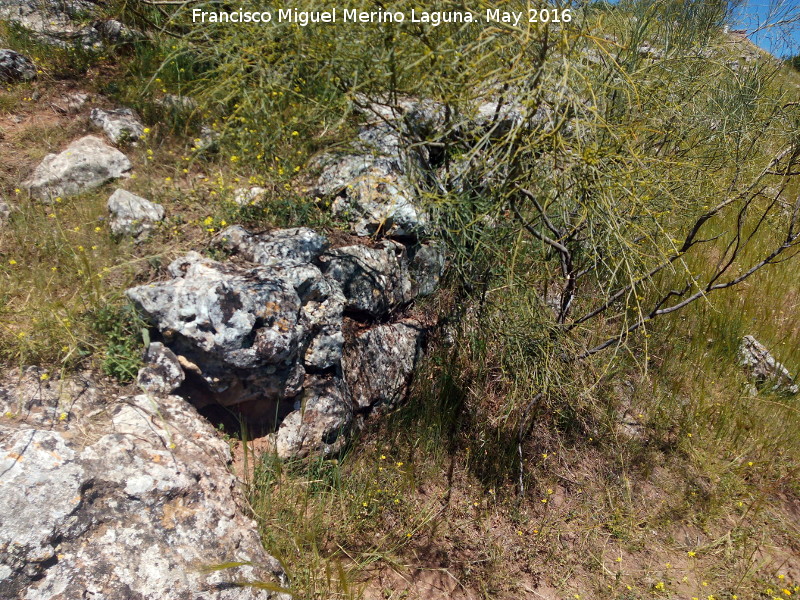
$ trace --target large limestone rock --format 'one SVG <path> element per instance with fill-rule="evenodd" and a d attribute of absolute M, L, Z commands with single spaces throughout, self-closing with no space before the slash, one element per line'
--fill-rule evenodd
<path fill-rule="evenodd" d="M 27 81 L 35 78 L 37 74 L 36 68 L 32 61 L 23 55 L 9 49 L 0 49 L 0 82 L 6 82 Z"/>
<path fill-rule="evenodd" d="M 195 367 L 204 387 L 211 394 L 206 398 L 195 398 L 201 405 L 217 403 L 247 411 L 250 417 L 267 421 L 285 413 L 280 407 L 282 400 L 298 395 L 305 372 L 298 358 L 307 327 L 300 297 L 290 284 L 265 267 L 246 269 L 204 258 L 196 253 L 191 253 L 168 266 L 172 280 L 128 289 L 127 295 L 163 334 L 166 343 L 177 355 Z"/>
<path fill-rule="evenodd" d="M 279 564 L 262 549 L 254 522 L 243 514 L 241 493 L 226 465 L 231 459 L 228 446 L 185 400 L 174 396 L 155 398 L 147 395 L 119 398 L 106 397 L 88 380 L 42 382 L 35 368 L 21 377 L 0 383 L 0 595 L 4 599 L 120 598 L 194 600 L 289 600 L 289 595 L 235 585 L 242 581 L 262 581 L 285 588 L 288 584 Z M 230 562 L 248 563 L 232 569 L 204 573 L 201 567 Z"/>
<path fill-rule="evenodd" d="M 45 202 L 51 202 L 57 197 L 66 197 L 99 187 L 105 183 L 127 175 L 132 166 L 127 157 L 116 149 L 108 145 L 96 136 L 86 136 L 73 142 L 61 153 L 47 155 L 23 186 L 28 189 L 31 195 Z"/>
<path fill-rule="evenodd" d="M 90 114 L 90 121 L 104 132 L 113 143 L 117 144 L 126 143 L 135 143 L 140 137 L 144 135 L 144 126 L 139 118 L 133 110 L 129 108 L 125 108 L 105 110 L 98 108 L 93 108 Z"/>
<path fill-rule="evenodd" d="M 122 189 L 117 189 L 109 198 L 107 204 L 110 215 L 109 223 L 112 231 L 115 235 L 128 235 L 143 237 L 150 233 L 156 224 L 164 219 L 165 211 L 162 205 L 156 203 L 152 203 L 144 198 Z"/>

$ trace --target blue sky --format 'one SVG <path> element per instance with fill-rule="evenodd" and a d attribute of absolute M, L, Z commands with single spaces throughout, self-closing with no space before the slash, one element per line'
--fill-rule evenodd
<path fill-rule="evenodd" d="M 748 29 L 750 40 L 777 56 L 795 55 L 800 53 L 800 0 L 747 0 L 735 13 L 735 28 Z M 793 18 L 798 22 L 771 27 L 764 27 L 776 24 L 783 20 L 790 20 Z"/>

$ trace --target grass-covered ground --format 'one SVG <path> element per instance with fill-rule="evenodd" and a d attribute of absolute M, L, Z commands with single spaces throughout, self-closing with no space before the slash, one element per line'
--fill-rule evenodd
<path fill-rule="evenodd" d="M 800 372 L 800 289 L 794 260 L 765 267 L 738 286 L 718 292 L 653 321 L 622 343 L 581 361 L 574 356 L 617 331 L 624 312 L 599 319 L 563 338 L 535 292 L 552 274 L 547 251 L 521 244 L 511 265 L 487 280 L 481 294 L 471 294 L 463 279 L 475 276 L 459 259 L 441 290 L 420 308 L 442 316 L 406 406 L 368 426 L 341 457 L 284 464 L 248 445 L 248 471 L 241 468 L 265 545 L 286 566 L 297 598 L 586 598 L 775 599 L 800 595 L 800 406 L 797 397 L 754 388 L 735 362 L 740 337 L 754 334 L 794 373 Z M 379 92 L 382 80 L 341 82 L 364 61 L 364 39 L 336 45 L 324 35 L 311 40 L 300 30 L 253 48 L 231 38 L 211 55 L 201 39 L 154 33 L 153 41 L 97 53 L 45 48 L 8 25 L 1 32 L 7 43 L 34 58 L 41 72 L 36 82 L 8 85 L 0 96 L 0 192 L 14 209 L 0 236 L 0 365 L 42 365 L 52 373 L 88 367 L 114 376 L 125 386 L 138 369 L 144 325 L 121 298 L 126 287 L 161 276 L 171 259 L 189 249 L 204 251 L 213 233 L 234 222 L 259 229 L 300 224 L 337 229 L 324 203 L 306 193 L 317 153 L 346 143 L 359 120 L 347 107 L 357 93 Z M 650 91 L 641 123 L 608 109 L 624 124 L 580 150 L 581 165 L 617 161 L 603 192 L 620 206 L 659 212 L 644 196 L 651 188 L 684 203 L 658 214 L 657 226 L 672 232 L 731 180 L 734 192 L 778 142 L 777 137 L 760 138 L 746 128 L 764 107 L 797 101 L 799 74 L 761 58 L 770 77 L 739 78 L 740 104 L 712 92 L 724 88 L 721 69 L 689 71 L 699 92 L 681 104 L 657 104 L 664 89 L 631 58 L 630 79 Z M 134 105 L 149 129 L 126 153 L 135 165 L 132 178 L 46 206 L 28 198 L 20 185 L 42 158 L 91 131 L 85 113 L 64 114 L 55 107 L 74 90 L 92 94 L 89 106 Z M 167 220 L 141 244 L 113 237 L 106 224 L 106 200 L 117 185 L 166 206 Z M 430 70 L 451 77 L 432 86 L 406 81 L 407 89 L 456 95 L 469 86 L 449 64 L 469 66 L 451 52 L 450 40 L 428 40 L 411 34 L 409 40 L 387 38 L 378 58 L 420 43 L 431 47 Z M 628 300 L 643 305 L 687 272 L 700 277 L 712 267 L 725 246 L 709 244 Z M 687 136 L 670 161 L 653 168 L 637 144 L 649 134 L 645 124 Z M 741 270 L 774 246 L 790 208 L 769 213 L 768 224 L 735 259 Z M 708 95 L 730 115 L 731 137 L 702 146 L 709 131 L 692 110 Z M 266 202 L 241 208 L 232 201 L 234 189 L 253 184 L 268 188 Z M 482 266 L 509 249 L 477 238 L 469 262 Z M 158 102 L 168 94 L 196 94 L 198 109 L 166 109 Z M 591 41 L 617 21 L 600 13 L 578 41 Z M 217 150 L 199 150 L 201 123 L 222 134 Z M 664 248 L 662 240 L 629 254 L 633 270 Z M 714 38 L 735 57 L 752 50 L 740 38 Z M 575 303 L 591 306 L 607 283 L 599 277 Z M 737 229 L 735 212 L 714 223 L 713 235 Z M 800 189 L 790 176 L 779 197 L 789 207 Z M 545 139 L 536 151 L 548 156 L 573 155 Z M 618 30 L 614 41 L 595 44 L 601 54 L 629 43 Z M 499 66 L 478 64 L 474 71 L 488 82 Z M 579 43 L 565 37 L 552 60 L 566 65 L 563 49 Z M 294 64 L 277 51 L 281 49 L 308 53 Z M 602 241 L 617 250 L 631 230 L 620 229 L 619 239 Z M 701 170 L 696 147 L 709 154 L 708 169 Z M 556 67 L 549 82 L 570 75 Z M 505 48 L 494 56 L 513 63 Z M 770 192 L 752 202 L 754 213 Z M 747 140 L 762 145 L 749 154 Z"/>

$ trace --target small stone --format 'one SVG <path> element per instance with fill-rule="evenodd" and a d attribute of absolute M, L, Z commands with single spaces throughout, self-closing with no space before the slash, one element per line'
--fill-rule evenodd
<path fill-rule="evenodd" d="M 264 199 L 267 191 L 265 188 L 255 186 L 248 188 L 240 188 L 235 190 L 233 199 L 236 204 L 240 206 L 245 206 L 257 204 Z"/>
<path fill-rule="evenodd" d="M 739 364 L 748 370 L 750 376 L 759 386 L 770 385 L 773 391 L 797 394 L 800 390 L 793 377 L 786 367 L 776 360 L 766 348 L 752 336 L 748 335 L 742 338 L 738 351 Z"/>
<path fill-rule="evenodd" d="M 117 189 L 108 200 L 108 207 L 110 214 L 110 225 L 112 232 L 116 235 L 130 235 L 138 237 L 149 234 L 153 229 L 155 224 L 163 220 L 165 213 L 163 206 L 149 201 L 123 189 Z"/>
<path fill-rule="evenodd" d="M 74 114 L 80 112 L 90 98 L 89 94 L 80 92 L 73 92 L 65 95 L 57 102 L 52 105 L 54 109 L 63 114 Z"/>
<path fill-rule="evenodd" d="M 168 394 L 175 390 L 183 383 L 185 376 L 178 358 L 169 348 L 158 342 L 152 342 L 146 351 L 144 358 L 146 365 L 139 370 L 137 381 L 138 386 L 145 392 L 155 394 Z"/>
<path fill-rule="evenodd" d="M 106 110 L 98 108 L 93 108 L 90 114 L 90 120 L 96 126 L 102 129 L 111 141 L 116 144 L 127 143 L 135 143 L 140 137 L 144 135 L 144 127 L 139 118 L 133 110 L 129 108 L 125 108 Z"/>
<path fill-rule="evenodd" d="M 0 227 L 2 227 L 7 221 L 11 213 L 11 208 L 8 203 L 4 200 L 0 198 Z"/>

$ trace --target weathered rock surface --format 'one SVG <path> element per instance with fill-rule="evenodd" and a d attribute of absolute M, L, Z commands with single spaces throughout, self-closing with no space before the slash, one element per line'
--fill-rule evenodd
<path fill-rule="evenodd" d="M 59 100 L 51 105 L 54 109 L 63 114 L 74 114 L 80 112 L 90 98 L 89 94 L 82 92 L 73 92 L 65 95 Z"/>
<path fill-rule="evenodd" d="M 412 375 L 418 358 L 423 332 L 421 324 L 415 321 L 406 320 L 389 325 L 381 325 L 358 335 L 345 349 L 342 361 L 344 376 L 352 399 L 356 406 L 361 409 L 383 405 L 394 406 L 401 400 Z"/>
<path fill-rule="evenodd" d="M 115 235 L 129 235 L 142 237 L 150 233 L 156 224 L 164 219 L 165 211 L 162 205 L 156 203 L 152 203 L 144 198 L 122 189 L 117 189 L 109 198 L 107 204 L 110 215 L 109 223 L 112 231 Z"/>
<path fill-rule="evenodd" d="M 303 457 L 312 454 L 330 455 L 342 449 L 352 426 L 354 411 L 352 404 L 347 398 L 341 380 L 333 378 L 324 380 L 314 377 L 306 386 L 302 397 L 300 409 L 293 411 L 283 421 L 277 433 L 273 435 L 275 451 L 280 458 Z"/>
<path fill-rule="evenodd" d="M 430 295 L 436 290 L 446 267 L 446 256 L 444 246 L 437 242 L 430 242 L 423 244 L 416 244 L 408 249 L 410 256 L 409 269 L 412 281 L 412 293 L 414 297 Z"/>
<path fill-rule="evenodd" d="M 92 4 L 85 0 L 4 0 L 0 6 L 0 19 L 7 20 L 39 34 L 48 35 L 60 35 L 67 37 L 76 34 L 80 29 L 73 20 L 81 14 L 93 9 Z"/>
<path fill-rule="evenodd" d="M 149 345 L 144 357 L 145 366 L 138 371 L 137 384 L 143 391 L 153 394 L 168 394 L 178 388 L 186 378 L 177 356 L 160 342 L 154 342 Z"/>
<path fill-rule="evenodd" d="M 312 263 L 317 259 L 329 248 L 327 237 L 309 228 L 294 228 L 273 231 L 267 234 L 253 235 L 240 226 L 232 226 L 220 232 L 215 239 L 215 244 L 233 251 L 239 254 L 249 261 L 265 266 L 272 266 L 290 264 Z"/>
<path fill-rule="evenodd" d="M 133 168 L 127 157 L 116 149 L 108 145 L 96 136 L 86 136 L 73 142 L 61 153 L 47 155 L 35 170 L 30 179 L 24 182 L 23 186 L 28 189 L 31 195 L 45 202 L 51 202 L 57 197 L 68 197 L 98 187 L 109 181 L 126 175 Z"/>
<path fill-rule="evenodd" d="M 760 386 L 770 386 L 773 391 L 785 392 L 795 394 L 799 392 L 800 388 L 794 383 L 794 379 L 788 369 L 775 359 L 767 349 L 752 336 L 748 335 L 742 338 L 738 352 L 739 364 L 748 370 L 750 377 Z"/>
<path fill-rule="evenodd" d="M 347 309 L 376 317 L 394 310 L 412 300 L 412 283 L 408 269 L 408 264 L 405 246 L 390 240 L 384 240 L 375 247 L 356 245 L 339 248 L 329 251 L 322 259 L 327 266 L 326 273 L 340 284 L 345 297 Z"/>
<path fill-rule="evenodd" d="M 265 422 L 273 421 L 291 410 L 282 404 L 297 395 L 302 387 L 304 370 L 298 358 L 307 328 L 301 300 L 293 286 L 266 267 L 247 269 L 207 259 L 196 253 L 191 253 L 169 265 L 172 280 L 129 289 L 127 294 L 160 330 L 167 345 L 182 359 L 193 366 L 203 388 L 192 400 L 201 407 L 211 404 L 235 406 L 251 418 Z"/>
<path fill-rule="evenodd" d="M 388 235 L 396 237 L 412 237 L 424 234 L 428 218 L 417 205 L 415 189 L 401 176 L 385 173 L 375 169 L 361 175 L 350 182 L 332 204 L 332 211 L 334 215 L 351 223 L 353 232 L 360 236 Z"/>
<path fill-rule="evenodd" d="M 27 81 L 35 78 L 37 74 L 36 68 L 32 61 L 23 55 L 15 51 L 8 49 L 0 49 L 0 82 L 6 82 Z"/>
<path fill-rule="evenodd" d="M 100 48 L 106 45 L 130 42 L 144 36 L 139 32 L 132 30 L 120 22 L 112 19 L 98 19 L 97 3 L 90 0 L 4 0 L 0 5 L 0 19 L 12 22 L 30 31 L 43 43 L 64 47 L 77 45 L 85 49 Z"/>
<path fill-rule="evenodd" d="M 90 114 L 90 119 L 93 124 L 103 130 L 110 140 L 115 144 L 126 143 L 135 143 L 140 137 L 144 135 L 144 126 L 139 118 L 132 109 L 125 108 L 106 110 L 98 108 L 93 108 Z"/>
<path fill-rule="evenodd" d="M 279 564 L 262 549 L 254 522 L 242 514 L 242 497 L 226 465 L 230 460 L 229 448 L 186 401 L 175 396 L 107 398 L 88 380 L 42 382 L 37 370 L 33 369 L 21 377 L 0 384 L 0 570 L 0 594 L 5 599 L 118 598 L 194 600 L 198 599 L 245 600 L 289 599 L 288 595 L 234 585 L 240 581 L 266 581 L 286 588 L 286 579 Z M 249 563 L 240 567 L 207 573 L 198 567 L 232 561 Z"/>

